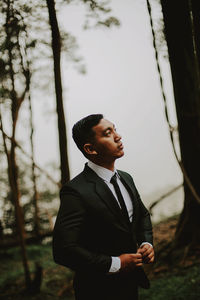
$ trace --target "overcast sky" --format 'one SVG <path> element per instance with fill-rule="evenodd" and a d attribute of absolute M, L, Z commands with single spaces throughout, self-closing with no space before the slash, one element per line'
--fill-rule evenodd
<path fill-rule="evenodd" d="M 172 151 L 167 125 L 164 114 L 164 110 L 152 43 L 151 30 L 145 0 L 136 1 L 130 0 L 113 0 L 110 5 L 113 10 L 112 14 L 120 20 L 122 26 L 110 29 L 100 29 L 82 30 L 85 11 L 81 5 L 69 5 L 59 13 L 59 20 L 65 30 L 76 36 L 80 47 L 79 53 L 83 56 L 87 71 L 86 75 L 79 74 L 62 56 L 63 83 L 65 104 L 65 110 L 68 132 L 68 143 L 71 172 L 71 178 L 81 171 L 86 160 L 78 150 L 71 139 L 71 128 L 76 121 L 85 116 L 92 113 L 103 113 L 105 117 L 115 123 L 118 131 L 122 136 L 125 149 L 125 156 L 116 162 L 117 168 L 127 171 L 133 176 L 141 195 L 145 197 L 154 192 L 165 189 L 169 186 L 176 186 L 182 182 L 182 177 Z M 36 157 L 38 163 L 43 166 L 52 161 L 59 162 L 56 115 L 47 113 L 45 101 L 35 101 L 34 109 L 35 113 L 35 124 L 36 128 L 35 135 Z M 162 70 L 164 78 L 164 83 L 170 109 L 170 116 L 173 124 L 177 124 L 173 100 L 173 96 L 170 72 L 167 60 L 162 59 Z M 55 99 L 53 93 L 49 101 L 51 107 L 47 111 L 55 111 Z M 53 91 L 54 85 L 51 81 L 49 88 Z"/>

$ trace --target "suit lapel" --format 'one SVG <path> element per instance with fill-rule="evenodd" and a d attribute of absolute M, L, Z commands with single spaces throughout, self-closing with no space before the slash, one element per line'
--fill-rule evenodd
<path fill-rule="evenodd" d="M 121 210 L 113 194 L 105 182 L 91 169 L 86 165 L 85 168 L 84 172 L 88 181 L 92 182 L 95 184 L 95 188 L 96 192 L 101 200 L 105 203 L 108 208 L 118 219 L 122 224 L 127 226 L 127 224 L 126 220 L 124 220 Z"/>

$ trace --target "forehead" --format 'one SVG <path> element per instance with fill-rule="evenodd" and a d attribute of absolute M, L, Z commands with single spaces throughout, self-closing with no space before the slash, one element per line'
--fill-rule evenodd
<path fill-rule="evenodd" d="M 94 125 L 93 130 L 97 133 L 103 132 L 104 131 L 109 128 L 114 128 L 114 124 L 111 122 L 105 119 L 101 119 L 99 123 L 95 126 Z"/>

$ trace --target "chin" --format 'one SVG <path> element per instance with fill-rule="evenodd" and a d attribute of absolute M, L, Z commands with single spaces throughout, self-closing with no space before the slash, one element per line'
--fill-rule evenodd
<path fill-rule="evenodd" d="M 120 151 L 120 152 L 117 157 L 118 158 L 120 158 L 124 156 L 124 151 Z"/>

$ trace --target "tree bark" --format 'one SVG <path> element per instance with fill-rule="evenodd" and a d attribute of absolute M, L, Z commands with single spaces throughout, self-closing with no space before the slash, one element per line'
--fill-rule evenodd
<path fill-rule="evenodd" d="M 40 230 L 39 221 L 39 216 L 38 197 L 37 185 L 36 181 L 35 168 L 34 149 L 33 135 L 34 131 L 33 122 L 33 113 L 32 109 L 31 96 L 29 91 L 29 103 L 30 121 L 30 139 L 31 149 L 31 153 L 32 167 L 31 165 L 32 173 L 33 191 L 33 203 L 35 211 L 34 214 L 34 231 L 36 236 L 39 236 L 39 228 Z"/>
<path fill-rule="evenodd" d="M 61 68 L 60 64 L 61 52 L 61 40 L 59 28 L 57 20 L 55 5 L 54 0 L 46 0 L 49 14 L 49 21 L 51 29 L 52 35 L 52 47 L 54 62 L 54 77 L 55 81 L 56 103 L 57 107 L 58 129 L 59 137 L 60 159 L 61 180 L 61 184 L 63 184 L 69 180 L 70 176 L 69 169 L 69 165 L 67 151 L 67 140 L 66 127 L 64 110 L 63 101 L 62 91 Z"/>
<path fill-rule="evenodd" d="M 197 16 L 200 12 L 198 2 L 189 0 L 175 1 L 161 0 L 164 21 L 166 41 L 168 46 L 169 60 L 171 68 L 178 124 L 181 155 L 181 159 L 190 180 L 198 195 L 200 195 L 200 186 L 199 182 L 200 172 L 200 103 L 199 58 L 199 44 L 195 52 L 196 43 L 199 39 L 199 36 L 200 20 Z M 199 244 L 200 238 L 200 205 L 191 192 L 185 181 L 184 183 L 184 193 L 185 191 L 184 207 L 179 220 L 175 237 L 177 245 Z M 198 10 L 194 12 L 193 10 L 194 6 L 198 6 Z"/>
<path fill-rule="evenodd" d="M 25 98 L 26 92 L 29 85 L 29 77 L 25 78 L 27 80 L 27 84 L 20 98 L 17 95 L 15 84 L 15 75 L 13 63 L 14 57 L 13 53 L 16 49 L 12 49 L 13 44 L 10 44 L 13 32 L 13 26 L 12 21 L 15 17 L 14 12 L 12 5 L 12 1 L 9 0 L 4 3 L 7 5 L 6 10 L 6 21 L 5 28 L 7 45 L 8 57 L 9 75 L 11 83 L 10 97 L 11 103 L 12 125 L 12 137 L 11 142 L 10 151 L 8 151 L 6 144 L 5 136 L 3 130 L 3 124 L 1 118 L 1 126 L 3 135 L 5 151 L 7 156 L 8 166 L 8 177 L 10 186 L 11 194 L 11 200 L 15 207 L 15 212 L 18 234 L 19 242 L 21 249 L 22 256 L 22 260 L 24 268 L 26 285 L 27 289 L 29 289 L 31 285 L 31 280 L 26 249 L 25 240 L 24 218 L 22 210 L 20 203 L 20 193 L 18 183 L 18 169 L 16 161 L 16 152 L 15 154 L 16 146 L 15 139 L 16 127 L 18 118 L 19 110 L 23 101 Z M 19 44 L 16 43 L 16 47 L 20 48 Z M 18 39 L 18 36 L 15 37 Z"/>

